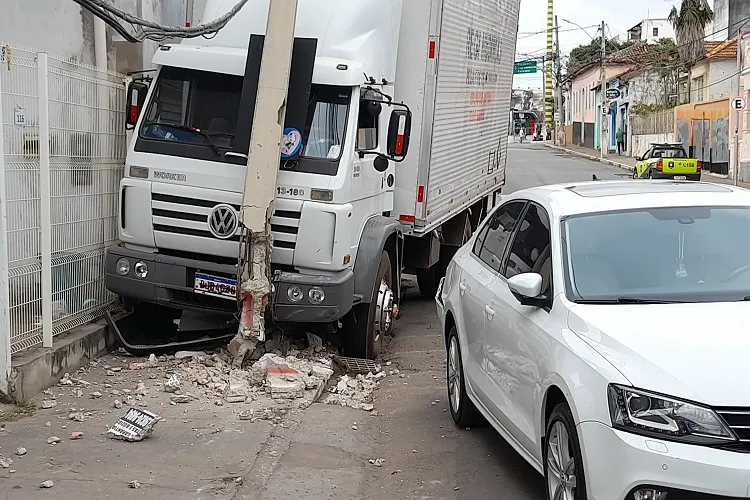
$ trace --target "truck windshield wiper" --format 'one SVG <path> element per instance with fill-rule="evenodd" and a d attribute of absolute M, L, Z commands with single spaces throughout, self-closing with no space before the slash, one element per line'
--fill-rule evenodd
<path fill-rule="evenodd" d="M 575 301 L 575 303 L 584 304 L 668 304 L 685 303 L 687 302 L 676 300 L 653 299 L 623 296 L 609 299 L 580 299 Z"/>
<path fill-rule="evenodd" d="M 221 152 L 217 146 L 213 141 L 210 135 L 203 131 L 199 129 L 192 127 L 184 125 L 176 124 L 171 124 L 156 122 L 148 122 L 144 125 L 148 126 L 151 125 L 157 125 L 170 128 L 192 132 L 199 135 L 205 139 L 216 155 L 220 156 Z"/>

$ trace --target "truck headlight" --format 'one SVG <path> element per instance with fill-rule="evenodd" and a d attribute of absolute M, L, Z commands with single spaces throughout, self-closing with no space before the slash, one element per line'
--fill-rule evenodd
<path fill-rule="evenodd" d="M 303 299 L 304 295 L 301 289 L 297 286 L 290 286 L 287 290 L 287 296 L 290 301 L 294 303 L 298 303 Z"/>
<path fill-rule="evenodd" d="M 308 291 L 308 296 L 310 303 L 317 305 L 322 303 L 325 299 L 325 293 L 322 288 L 318 287 L 313 287 Z"/>
<path fill-rule="evenodd" d="M 130 271 L 130 262 L 125 258 L 119 258 L 116 263 L 116 270 L 117 274 L 123 276 L 127 275 Z"/>
<path fill-rule="evenodd" d="M 712 409 L 634 388 L 610 384 L 608 388 L 608 398 L 611 421 L 614 428 L 642 435 L 694 444 L 706 445 L 733 442 L 737 439 L 728 427 Z"/>
<path fill-rule="evenodd" d="M 134 275 L 139 278 L 143 279 L 147 277 L 149 271 L 146 263 L 142 261 L 138 261 L 134 266 L 133 271 Z"/>

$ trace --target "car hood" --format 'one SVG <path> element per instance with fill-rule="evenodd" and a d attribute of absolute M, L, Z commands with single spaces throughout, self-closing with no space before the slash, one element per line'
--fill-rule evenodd
<path fill-rule="evenodd" d="M 714 406 L 739 406 L 750 407 L 750 378 L 748 372 L 750 365 L 750 302 L 722 303 L 624 305 L 572 305 L 568 317 L 568 326 L 611 363 L 633 386 Z"/>

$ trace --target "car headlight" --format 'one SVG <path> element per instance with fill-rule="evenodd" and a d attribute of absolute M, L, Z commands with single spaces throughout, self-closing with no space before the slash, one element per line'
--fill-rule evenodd
<path fill-rule="evenodd" d="M 608 388 L 608 396 L 610 415 L 613 427 L 623 430 L 643 435 L 695 444 L 713 444 L 734 442 L 737 438 L 722 420 L 712 409 L 634 388 L 610 384 Z"/>

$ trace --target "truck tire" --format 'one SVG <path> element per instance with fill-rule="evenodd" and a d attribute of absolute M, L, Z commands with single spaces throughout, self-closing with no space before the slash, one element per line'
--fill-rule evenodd
<path fill-rule="evenodd" d="M 427 269 L 417 269 L 416 275 L 417 279 L 417 282 L 420 294 L 425 298 L 430 299 L 434 298 L 437 292 L 437 288 L 439 284 L 440 279 L 444 274 L 444 270 L 441 274 L 442 264 L 444 263 L 440 260 L 431 267 Z"/>
<path fill-rule="evenodd" d="M 374 359 L 381 354 L 384 338 L 389 333 L 393 318 L 393 285 L 392 266 L 389 254 L 385 249 L 382 254 L 374 285 L 373 298 L 369 304 L 356 304 L 344 319 L 342 342 L 346 356 L 369 359 Z"/>

